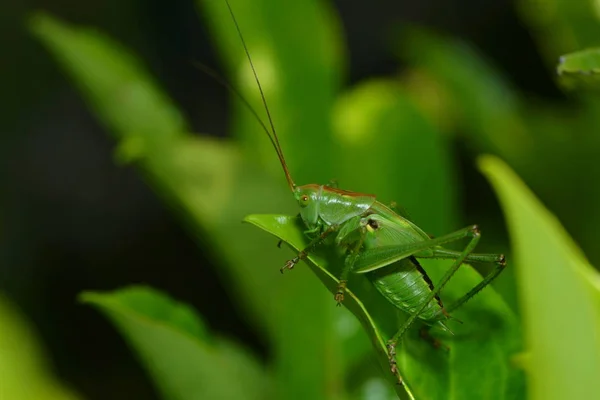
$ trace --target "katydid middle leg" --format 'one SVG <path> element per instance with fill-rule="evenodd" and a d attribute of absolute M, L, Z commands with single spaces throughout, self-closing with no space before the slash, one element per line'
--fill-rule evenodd
<path fill-rule="evenodd" d="M 359 232 L 359 238 L 354 245 L 347 256 L 344 261 L 344 265 L 341 272 L 337 289 L 335 296 L 336 301 L 338 306 L 341 306 L 341 304 L 344 299 L 344 295 L 346 288 L 349 273 L 352 271 L 354 265 L 359 255 L 360 250 L 364 243 L 367 231 L 364 225 L 362 225 L 358 228 Z"/>

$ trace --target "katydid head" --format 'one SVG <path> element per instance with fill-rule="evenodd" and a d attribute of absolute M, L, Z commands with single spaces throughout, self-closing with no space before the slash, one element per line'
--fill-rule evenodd
<path fill-rule="evenodd" d="M 321 185 L 309 184 L 307 185 L 299 186 L 294 188 L 293 193 L 300 207 L 300 215 L 307 228 L 310 230 L 317 229 L 319 217 L 319 210 L 321 193 L 323 189 Z"/>

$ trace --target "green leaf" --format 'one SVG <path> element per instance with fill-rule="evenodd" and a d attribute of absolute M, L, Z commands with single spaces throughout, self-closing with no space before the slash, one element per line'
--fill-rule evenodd
<path fill-rule="evenodd" d="M 428 102 L 442 102 L 437 106 L 444 109 L 445 117 L 465 130 L 471 140 L 480 148 L 488 152 L 513 155 L 517 159 L 529 153 L 534 147 L 529 133 L 520 117 L 521 101 L 512 85 L 490 63 L 485 60 L 471 47 L 463 41 L 423 30 L 411 29 L 402 36 L 403 44 L 400 55 L 405 58 L 422 73 L 426 74 L 433 83 L 432 87 L 418 87 L 432 91 L 435 95 L 425 96 Z"/>
<path fill-rule="evenodd" d="M 594 48 L 590 49 L 584 50 L 565 55 L 560 58 L 560 62 L 557 68 L 557 72 L 560 74 L 567 73 L 583 74 L 600 73 L 600 48 Z"/>
<path fill-rule="evenodd" d="M 510 366 L 510 357 L 519 350 L 519 329 L 514 316 L 498 295 L 489 287 L 454 315 L 466 324 L 453 327 L 456 338 L 442 337 L 451 348 L 450 355 L 434 348 L 419 337 L 418 329 L 413 329 L 398 350 L 398 360 L 402 376 L 410 391 L 418 399 L 442 399 L 450 397 L 458 399 L 483 398 L 514 398 L 523 394 L 522 374 Z M 385 342 L 393 335 L 406 316 L 383 299 L 366 279 L 357 275 L 352 275 L 348 285 L 349 293 L 343 303 L 358 319 L 371 340 L 378 361 L 385 378 L 394 384 L 394 378 L 390 372 Z M 298 251 L 307 245 L 301 219 L 278 215 L 249 215 L 245 220 L 276 236 Z M 331 293 L 335 293 L 339 282 L 336 276 L 343 262 L 332 246 L 322 246 L 308 256 L 308 265 Z M 444 292 L 450 297 L 456 298 L 475 285 L 482 278 L 473 270 L 465 265 Z M 403 396 L 399 386 L 395 385 L 398 395 Z M 439 275 L 439 268 L 435 268 L 435 275 Z"/>
<path fill-rule="evenodd" d="M 332 178 L 334 164 L 329 156 L 335 149 L 330 127 L 331 111 L 343 78 L 344 54 L 340 24 L 329 3 L 317 0 L 285 2 L 277 0 L 257 0 L 253 1 L 229 0 L 230 4 L 235 15 L 260 79 L 278 135 L 293 177 L 299 181 L 327 181 Z M 234 23 L 224 1 L 198 0 L 196 2 L 217 46 L 218 51 L 232 81 L 263 119 L 267 121 L 262 101 Z M 280 176 L 281 171 L 270 143 L 264 136 L 254 118 L 239 102 L 235 102 L 234 133 L 251 156 L 268 167 L 271 172 Z M 319 158 L 319 163 L 309 162 Z"/>
<path fill-rule="evenodd" d="M 37 339 L 33 333 L 32 327 L 25 321 L 5 298 L 0 296 L 0 398 L 14 400 L 28 400 L 32 399 L 45 400 L 76 400 L 80 397 L 59 383 L 49 371 L 49 364 L 44 355 Z"/>
<path fill-rule="evenodd" d="M 460 227 L 457 200 L 459 189 L 447 140 L 421 114 L 404 88 L 394 81 L 381 79 L 362 83 L 342 96 L 337 103 L 334 115 L 334 126 L 341 145 L 336 164 L 342 167 L 338 175 L 345 188 L 377 194 L 377 199 L 397 200 L 407 209 L 411 219 L 424 229 L 436 235 L 444 234 Z M 440 356 L 419 342 L 410 344 L 419 351 L 405 352 L 406 377 L 417 397 L 443 398 L 448 391 L 453 390 L 457 397 L 467 397 L 474 394 L 484 397 L 489 393 L 509 397 L 511 393 L 522 393 L 522 376 L 508 365 L 508 357 L 519 348 L 518 325 L 515 318 L 498 296 L 486 291 L 465 309 L 457 313 L 458 319 L 465 321 L 481 321 L 481 328 L 487 318 L 491 325 L 495 324 L 493 315 L 497 313 L 504 329 L 498 329 L 495 335 L 479 344 L 475 340 L 465 345 L 461 342 L 452 345 L 451 360 Z M 442 297 L 459 298 L 482 278 L 469 267 L 465 267 L 445 290 Z M 384 326 L 383 330 L 389 338 L 398 326 L 394 318 L 392 326 L 385 326 L 386 322 L 396 311 L 376 302 L 379 293 L 358 296 L 372 314 L 384 309 L 376 320 Z M 423 263 L 434 282 L 441 277 L 449 263 L 429 260 Z M 473 383 L 473 364 L 478 365 L 479 379 Z M 489 362 L 482 364 L 480 354 L 488 354 Z M 480 316 L 486 308 L 495 311 L 489 316 Z M 456 330 L 466 329 L 465 335 L 473 335 L 466 324 Z M 498 281 L 506 281 L 510 274 L 505 273 Z M 423 363 L 422 359 L 432 359 L 431 364 Z M 487 245 L 484 226 L 484 240 Z M 505 391 L 497 390 L 504 386 Z M 347 165 L 353 168 L 343 169 Z"/>
<path fill-rule="evenodd" d="M 124 48 L 96 30 L 81 28 L 75 29 L 61 23 L 49 15 L 39 12 L 30 19 L 29 26 L 32 33 L 48 47 L 69 74 L 89 103 L 112 133 L 120 136 L 129 135 L 128 146 L 136 152 L 126 154 L 128 159 L 143 155 L 145 149 L 142 145 L 161 146 L 168 139 L 181 134 L 187 131 L 187 124 L 179 111 L 163 93 L 155 88 L 154 80 L 137 59 Z M 146 140 L 138 139 L 136 135 L 146 135 Z"/>
<path fill-rule="evenodd" d="M 325 291 L 309 272 L 297 274 L 294 280 L 283 280 L 276 269 L 282 261 L 279 253 L 273 251 L 275 243 L 267 238 L 257 238 L 252 228 L 240 225 L 243 216 L 253 212 L 265 212 L 276 210 L 291 212 L 292 200 L 280 175 L 277 180 L 260 168 L 229 142 L 193 137 L 185 132 L 186 123 L 181 121 L 175 107 L 155 84 L 138 60 L 120 46 L 104 36 L 90 30 L 67 26 L 48 16 L 42 15 L 32 20 L 31 29 L 48 47 L 75 82 L 101 120 L 107 124 L 120 141 L 120 159 L 135 160 L 160 195 L 166 199 L 201 243 L 213 252 L 218 270 L 232 297 L 237 300 L 244 316 L 271 341 L 276 367 L 279 398 L 295 399 L 329 397 L 341 391 L 340 367 L 338 363 L 339 344 L 334 331 L 336 320 L 331 316 L 334 309 L 323 306 L 329 299 Z M 132 84 L 135 89 L 132 96 L 123 95 Z M 254 130 L 259 139 L 266 140 Z"/>
<path fill-rule="evenodd" d="M 82 301 L 94 305 L 108 317 L 136 352 L 164 398 L 179 400 L 212 398 L 217 399 L 264 399 L 269 389 L 270 384 L 262 367 L 243 349 L 234 343 L 213 336 L 208 333 L 203 323 L 190 307 L 175 301 L 155 290 L 145 287 L 137 286 L 106 293 L 86 292 L 81 295 Z"/>
<path fill-rule="evenodd" d="M 456 211 L 458 186 L 450 149 L 446 140 L 440 133 L 422 114 L 399 83 L 391 79 L 378 79 L 360 83 L 341 95 L 336 103 L 332 117 L 335 133 L 340 145 L 339 151 L 332 154 L 338 167 L 335 176 L 344 188 L 359 192 L 375 193 L 380 201 L 394 202 L 416 222 L 429 232 L 436 235 L 442 234 L 456 226 L 459 217 Z"/>
<path fill-rule="evenodd" d="M 560 82 L 562 86 L 568 89 L 576 88 L 579 89 L 588 89 L 586 88 L 596 89 L 600 88 L 600 48 L 592 48 L 568 54 L 560 57 L 560 61 L 557 67 L 557 72 L 560 76 Z M 592 112 L 598 109 L 595 103 L 589 105 L 596 106 Z"/>
<path fill-rule="evenodd" d="M 547 56 L 548 66 L 552 66 L 559 55 L 573 50 L 597 45 L 600 34 L 600 27 L 597 0 L 544 0 L 542 4 L 539 0 L 521 0 L 519 4 L 524 20 L 529 24 L 530 30 L 537 41 L 539 49 Z"/>
<path fill-rule="evenodd" d="M 600 277 L 554 216 L 536 199 L 534 195 L 505 163 L 495 157 L 487 156 L 479 160 L 480 168 L 492 184 L 500 200 L 507 220 L 513 248 L 520 292 L 520 300 L 523 313 L 527 356 L 524 360 L 528 376 L 530 399 L 579 399 L 588 398 L 595 393 L 600 393 L 600 281 Z"/>

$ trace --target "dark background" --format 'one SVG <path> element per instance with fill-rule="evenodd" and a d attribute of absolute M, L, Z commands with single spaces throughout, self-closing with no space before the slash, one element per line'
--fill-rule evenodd
<path fill-rule="evenodd" d="M 213 328 L 244 341 L 266 357 L 266 349 L 258 336 L 240 320 L 211 267 L 209 249 L 199 248 L 132 168 L 115 165 L 113 153 L 114 145 L 46 51 L 25 32 L 24 23 L 31 10 L 44 9 L 71 23 L 97 27 L 139 55 L 186 115 L 196 132 L 226 135 L 228 92 L 192 65 L 195 60 L 220 69 L 211 42 L 192 1 L 55 1 L 3 2 L 0 17 L 2 53 L 0 64 L 0 182 L 0 290 L 18 305 L 38 331 L 59 376 L 90 399 L 156 398 L 150 383 L 116 331 L 97 312 L 76 302 L 77 293 L 85 289 L 113 289 L 130 283 L 145 282 L 197 307 Z M 386 38 L 391 29 L 400 22 L 410 22 L 437 28 L 469 41 L 523 91 L 542 97 L 561 98 L 531 39 L 516 14 L 512 2 L 505 0 L 485 1 L 473 0 L 371 1 L 347 0 L 334 2 L 343 23 L 350 59 L 347 85 L 368 77 L 394 73 L 399 67 Z M 467 194 L 466 215 L 469 220 L 469 205 L 478 208 L 478 196 L 489 197 L 489 188 L 467 167 L 463 171 Z"/>

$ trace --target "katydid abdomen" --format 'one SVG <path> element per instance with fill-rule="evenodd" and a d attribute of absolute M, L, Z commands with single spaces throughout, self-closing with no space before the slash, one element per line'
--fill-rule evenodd
<path fill-rule="evenodd" d="M 423 303 L 429 294 L 433 290 L 433 286 L 422 268 L 416 263 L 416 259 L 412 258 L 398 261 L 389 266 L 369 273 L 367 277 L 381 294 L 392 304 L 401 310 L 410 314 L 414 314 Z M 418 318 L 429 324 L 431 324 L 445 317 L 443 313 L 443 305 L 437 297 L 428 302 L 427 306 L 419 313 Z"/>
<path fill-rule="evenodd" d="M 365 274 L 382 296 L 399 309 L 409 314 L 415 314 L 424 303 L 434 288 L 432 281 L 414 256 L 411 256 Z M 369 210 L 372 214 L 366 216 L 363 223 L 366 227 L 364 250 L 368 250 L 390 246 L 400 243 L 422 242 L 431 239 L 428 235 L 410 221 L 379 202 L 375 202 Z M 440 297 L 435 295 L 418 314 L 418 318 L 429 325 L 436 324 L 444 329 L 447 329 L 441 320 L 446 318 L 444 307 Z M 421 255 L 431 255 L 427 251 Z"/>

